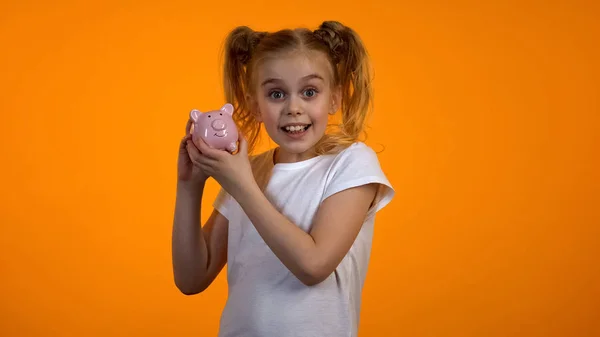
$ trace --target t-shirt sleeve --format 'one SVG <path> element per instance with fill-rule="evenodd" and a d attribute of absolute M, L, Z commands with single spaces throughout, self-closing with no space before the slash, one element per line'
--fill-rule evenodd
<path fill-rule="evenodd" d="M 232 204 L 233 198 L 221 187 L 213 203 L 213 207 L 221 214 L 226 218 L 231 221 L 230 217 L 232 208 Z"/>
<path fill-rule="evenodd" d="M 394 196 L 395 192 L 392 186 L 383 171 L 376 153 L 369 147 L 363 143 L 356 143 L 341 153 L 331 171 L 322 201 L 330 196 L 344 190 L 368 184 L 374 183 L 378 184 L 377 193 L 373 204 L 369 210 L 368 216 L 372 216 L 388 204 Z"/>

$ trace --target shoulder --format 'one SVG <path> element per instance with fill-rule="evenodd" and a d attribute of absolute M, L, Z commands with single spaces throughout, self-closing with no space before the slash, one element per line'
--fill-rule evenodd
<path fill-rule="evenodd" d="M 332 163 L 332 168 L 334 171 L 339 170 L 363 170 L 367 169 L 367 172 L 373 170 L 381 170 L 379 158 L 376 152 L 366 144 L 362 142 L 356 142 L 337 153 Z"/>
<path fill-rule="evenodd" d="M 351 157 L 355 158 L 356 156 L 363 157 L 369 157 L 373 159 L 377 160 L 377 155 L 375 151 L 369 146 L 363 142 L 355 142 L 349 146 L 338 153 L 338 157 Z"/>
<path fill-rule="evenodd" d="M 324 198 L 325 198 L 350 188 L 373 184 L 378 185 L 378 191 L 375 204 L 377 204 L 376 211 L 380 209 L 391 200 L 395 192 L 380 164 L 377 153 L 370 147 L 362 142 L 356 142 L 346 148 L 338 153 L 332 163 L 327 180 Z"/>
<path fill-rule="evenodd" d="M 379 158 L 373 149 L 363 142 L 356 142 L 338 153 L 332 162 L 329 174 L 329 184 L 332 189 L 332 193 L 336 191 L 340 188 L 357 185 L 364 184 L 376 183 L 391 187 L 391 185 L 379 162 Z"/>

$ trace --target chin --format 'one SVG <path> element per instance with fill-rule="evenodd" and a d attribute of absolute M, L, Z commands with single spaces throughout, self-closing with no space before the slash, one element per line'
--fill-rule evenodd
<path fill-rule="evenodd" d="M 306 134 L 299 138 L 295 138 L 288 136 L 285 132 L 280 130 L 276 130 L 275 135 L 269 134 L 276 144 L 286 152 L 292 154 L 302 154 L 306 152 L 311 150 L 317 143 L 320 138 L 315 135 L 313 130 L 309 130 Z"/>

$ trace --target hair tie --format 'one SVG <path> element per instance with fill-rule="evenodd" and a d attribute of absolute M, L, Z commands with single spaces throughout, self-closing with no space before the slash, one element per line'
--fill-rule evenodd
<path fill-rule="evenodd" d="M 246 65 L 250 61 L 256 47 L 260 42 L 263 37 L 268 33 L 264 32 L 257 32 L 253 31 L 245 38 L 247 38 L 244 44 L 244 48 L 239 51 L 236 56 L 237 59 L 241 64 Z"/>
<path fill-rule="evenodd" d="M 336 64 L 339 63 L 343 56 L 346 52 L 346 44 L 340 33 L 334 30 L 326 28 L 319 28 L 313 32 L 314 36 L 318 39 L 325 43 L 329 48 L 331 57 Z"/>

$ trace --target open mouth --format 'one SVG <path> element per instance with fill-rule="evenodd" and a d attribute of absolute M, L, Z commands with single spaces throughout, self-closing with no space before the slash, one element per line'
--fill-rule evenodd
<path fill-rule="evenodd" d="M 282 127 L 281 126 L 281 130 L 287 133 L 292 134 L 296 134 L 304 132 L 309 129 L 312 125 L 313 124 L 299 124 L 295 125 L 289 125 Z"/>

